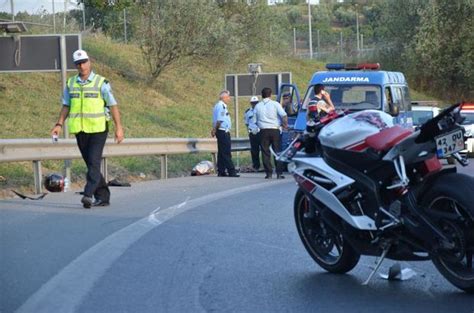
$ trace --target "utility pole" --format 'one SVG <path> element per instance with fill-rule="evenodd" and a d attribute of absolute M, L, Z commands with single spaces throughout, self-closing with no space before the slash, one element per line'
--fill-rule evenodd
<path fill-rule="evenodd" d="M 357 43 L 357 49 L 358 53 L 360 49 L 360 45 L 359 28 L 359 19 L 358 8 L 358 4 L 355 4 L 356 12 L 356 27 Z"/>
<path fill-rule="evenodd" d="M 308 0 L 308 17 L 309 35 L 309 45 L 310 59 L 314 58 L 313 57 L 312 37 L 312 29 L 311 22 L 312 18 L 311 13 L 311 0 Z"/>
<path fill-rule="evenodd" d="M 317 33 L 317 48 L 318 56 L 321 57 L 320 52 L 320 31 L 318 28 Z"/>
<path fill-rule="evenodd" d="M 11 9 L 12 19 L 13 23 L 15 21 L 15 17 L 14 6 L 14 0 L 10 0 Z"/>
<path fill-rule="evenodd" d="M 86 29 L 86 22 L 85 7 L 85 2 L 86 1 L 82 0 L 82 11 L 83 15 L 82 13 L 83 17 L 83 31 L 87 30 Z"/>
<path fill-rule="evenodd" d="M 52 0 L 52 5 L 53 21 L 53 33 L 56 33 L 56 25 L 55 10 L 55 2 L 56 1 Z"/>
<path fill-rule="evenodd" d="M 123 11 L 124 27 L 124 40 L 126 44 L 127 42 L 127 26 L 126 13 L 126 9 L 125 7 Z"/>
<path fill-rule="evenodd" d="M 296 28 L 293 28 L 293 44 L 294 56 L 296 56 Z"/>
<path fill-rule="evenodd" d="M 341 61 L 339 62 L 343 63 L 343 35 L 341 30 L 340 35 L 340 57 Z"/>
<path fill-rule="evenodd" d="M 64 7 L 63 22 L 63 33 L 67 32 L 66 31 L 66 20 L 67 4 L 67 0 L 64 0 Z"/>

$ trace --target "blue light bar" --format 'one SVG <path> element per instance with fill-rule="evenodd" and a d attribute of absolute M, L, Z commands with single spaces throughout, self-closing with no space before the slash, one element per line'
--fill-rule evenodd
<path fill-rule="evenodd" d="M 345 64 L 339 63 L 328 63 L 330 64 L 326 64 L 326 69 L 331 70 L 341 70 L 345 69 Z"/>

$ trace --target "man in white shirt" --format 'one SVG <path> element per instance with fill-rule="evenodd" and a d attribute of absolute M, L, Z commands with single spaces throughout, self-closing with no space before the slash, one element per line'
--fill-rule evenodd
<path fill-rule="evenodd" d="M 255 107 L 255 117 L 257 125 L 260 130 L 260 136 L 263 159 L 263 163 L 266 174 L 265 178 L 268 179 L 272 178 L 273 168 L 272 169 L 270 145 L 275 152 L 280 152 L 281 148 L 281 141 L 280 126 L 287 130 L 288 124 L 287 114 L 279 103 L 271 99 L 272 89 L 267 87 L 262 89 L 262 100 Z M 283 169 L 283 164 L 274 160 L 276 169 L 277 179 L 282 179 L 285 177 L 282 175 Z"/>

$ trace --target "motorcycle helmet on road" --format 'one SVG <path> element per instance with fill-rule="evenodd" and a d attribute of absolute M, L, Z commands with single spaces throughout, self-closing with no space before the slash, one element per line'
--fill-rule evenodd
<path fill-rule="evenodd" d="M 48 191 L 53 192 L 62 192 L 64 189 L 64 178 L 62 175 L 56 174 L 50 174 L 45 177 L 44 182 L 44 186 Z"/>

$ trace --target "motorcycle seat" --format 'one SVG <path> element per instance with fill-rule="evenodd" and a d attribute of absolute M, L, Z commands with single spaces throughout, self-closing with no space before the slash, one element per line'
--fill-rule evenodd
<path fill-rule="evenodd" d="M 369 136 L 365 140 L 366 144 L 371 148 L 379 152 L 388 150 L 402 140 L 412 134 L 413 130 L 403 128 L 399 125 L 395 125 L 395 126 L 381 130 L 379 133 Z"/>

